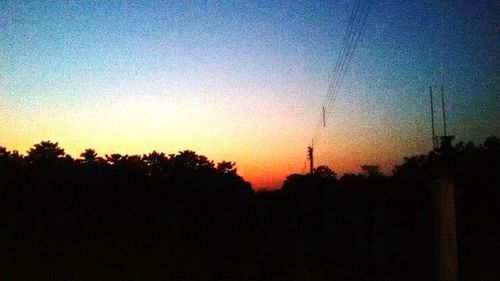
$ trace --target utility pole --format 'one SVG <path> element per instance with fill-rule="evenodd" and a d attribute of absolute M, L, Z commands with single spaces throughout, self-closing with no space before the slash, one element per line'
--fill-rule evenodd
<path fill-rule="evenodd" d="M 434 272 L 436 281 L 459 281 L 458 266 L 458 247 L 457 242 L 456 219 L 455 194 L 454 182 L 449 170 L 451 163 L 450 155 L 452 147 L 453 136 L 447 136 L 445 105 L 444 94 L 444 88 L 441 84 L 441 100 L 443 123 L 443 130 L 444 136 L 441 137 L 441 142 L 439 145 L 435 135 L 432 87 L 430 87 L 432 130 L 434 151 L 437 152 L 437 158 L 434 159 L 434 176 L 431 184 L 432 196 L 433 220 L 433 237 L 434 259 Z"/>
<path fill-rule="evenodd" d="M 450 173 L 450 168 L 451 162 L 450 155 L 452 147 L 451 142 L 454 136 L 445 136 L 441 138 L 440 148 L 438 151 L 439 155 L 434 165 L 435 169 L 431 187 L 432 191 L 433 212 L 434 260 L 435 281 L 459 281 L 458 266 L 458 252 L 456 222 L 455 193 L 454 181 Z"/>
<path fill-rule="evenodd" d="M 433 179 L 432 185 L 433 202 L 434 246 L 434 269 L 436 281 L 458 281 L 458 254 L 456 226 L 455 201 L 454 188 L 454 181 L 450 177 L 444 176 Z"/>
<path fill-rule="evenodd" d="M 435 133 L 434 116 L 433 99 L 432 86 L 429 87 L 430 93 L 430 99 L 431 115 L 432 133 L 433 149 L 434 151 L 437 147 L 437 142 Z"/>
<path fill-rule="evenodd" d="M 313 172 L 313 144 L 312 146 L 308 146 L 307 150 L 308 154 L 309 163 L 310 169 L 310 174 L 314 173 Z"/>

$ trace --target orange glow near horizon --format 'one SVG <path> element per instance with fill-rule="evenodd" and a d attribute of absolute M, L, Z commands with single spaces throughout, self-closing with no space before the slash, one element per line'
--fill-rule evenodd
<path fill-rule="evenodd" d="M 347 43 L 341 38 L 350 32 L 347 24 L 355 5 L 351 3 L 245 1 L 225 4 L 153 1 L 132 5 L 118 1 L 91 1 L 77 5 L 71 1 L 56 4 L 49 1 L 7 1 L 0 11 L 0 145 L 24 153 L 33 145 L 45 139 L 56 142 L 75 158 L 86 148 L 94 148 L 100 154 L 143 154 L 156 150 L 169 154 L 188 149 L 216 161 L 235 161 L 240 174 L 256 188 L 278 188 L 287 175 L 305 171 L 306 149 L 314 137 L 314 165 L 327 165 L 339 174 L 360 172 L 360 164 L 379 165 L 386 174 L 406 156 L 424 153 L 431 148 L 428 86 L 437 87 L 443 82 L 449 133 L 464 141 L 481 141 L 488 136 L 500 134 L 499 118 L 497 37 L 489 21 L 489 9 L 482 4 L 451 5 L 445 18 L 428 5 L 374 5 L 357 45 Z M 314 131 L 324 109 L 327 114 L 326 126 Z M 440 107 L 436 105 L 436 131 L 441 132 Z M 462 18 L 472 16 L 483 24 L 463 24 Z"/>
<path fill-rule="evenodd" d="M 227 97 L 215 94 L 200 96 L 192 100 L 183 98 L 167 99 L 161 95 L 137 96 L 137 92 L 107 98 L 92 104 L 73 104 L 69 106 L 65 103 L 37 106 L 35 111 L 32 107 L 13 106 L 11 114 L 4 114 L 4 122 L 0 126 L 0 130 L 9 134 L 2 139 L 1 146 L 24 153 L 33 145 L 43 140 L 57 141 L 62 148 L 69 154 L 76 158 L 86 148 L 93 148 L 101 155 L 114 153 L 129 154 L 144 154 L 154 150 L 164 152 L 168 154 L 187 149 L 195 151 L 217 162 L 224 160 L 236 162 L 241 175 L 253 183 L 255 189 L 266 186 L 277 187 L 285 174 L 295 172 L 284 164 L 275 163 L 276 161 L 291 160 L 289 149 L 297 147 L 299 143 L 291 143 L 295 129 L 284 123 L 279 111 L 268 110 L 266 105 L 252 98 L 234 101 Z M 262 112 L 262 107 L 266 108 L 266 112 Z M 217 102 L 212 102 L 215 95 Z"/>
<path fill-rule="evenodd" d="M 279 188 L 288 174 L 307 172 L 305 145 L 310 142 L 310 132 L 302 128 L 311 128 L 309 120 L 302 120 L 287 111 L 286 104 L 262 98 L 266 94 L 240 95 L 240 99 L 231 99 L 229 95 L 214 93 L 200 95 L 195 98 L 182 98 L 171 94 L 141 95 L 132 91 L 125 95 L 112 95 L 93 103 L 58 103 L 33 107 L 14 106 L 11 114 L 4 114 L 4 123 L 0 126 L 0 130 L 9 133 L 0 145 L 24 153 L 34 144 L 44 140 L 56 141 L 69 154 L 76 158 L 86 148 L 94 148 L 101 156 L 112 153 L 131 154 L 144 154 L 156 150 L 169 154 L 188 149 L 203 155 L 216 162 L 224 160 L 236 162 L 239 174 L 252 183 L 254 189 L 266 188 L 271 189 Z M 390 172 L 392 164 L 398 161 L 393 146 L 387 146 L 388 140 L 384 130 L 366 135 L 354 129 L 360 121 L 340 118 L 331 123 L 332 128 L 315 147 L 315 165 L 328 165 L 340 175 L 347 172 L 358 173 L 361 164 L 379 164 L 384 172 Z M 340 112 L 338 116 L 349 116 L 349 112 Z"/>

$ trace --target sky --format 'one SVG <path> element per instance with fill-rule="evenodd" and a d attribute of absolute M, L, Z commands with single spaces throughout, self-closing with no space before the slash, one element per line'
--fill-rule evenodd
<path fill-rule="evenodd" d="M 338 173 L 359 172 L 361 164 L 377 164 L 387 173 L 406 156 L 423 153 L 431 148 L 428 86 L 433 86 L 439 102 L 439 86 L 443 84 L 445 91 L 448 132 L 460 140 L 481 143 L 487 136 L 500 135 L 499 17 L 500 7 L 497 1 L 388 1 L 374 1 L 345 79 L 335 103 L 328 109 L 329 117 L 326 127 L 315 129 L 323 106 L 354 1 L 7 1 L 0 1 L 0 146 L 23 152 L 42 140 L 57 141 L 66 152 L 76 157 L 86 148 L 94 148 L 101 156 L 112 153 L 141 154 L 155 150 L 170 153 L 188 149 L 218 161 L 235 161 L 240 174 L 257 188 L 278 188 L 288 174 L 305 172 L 306 149 L 315 135 L 315 165 L 328 165 Z M 441 110 L 436 106 L 436 130 L 441 134 Z"/>

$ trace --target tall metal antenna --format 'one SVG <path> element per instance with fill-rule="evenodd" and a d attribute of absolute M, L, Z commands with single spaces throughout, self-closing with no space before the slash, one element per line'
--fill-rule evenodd
<path fill-rule="evenodd" d="M 442 107 L 443 123 L 444 135 L 446 138 L 447 134 L 446 119 L 445 107 L 444 94 L 444 88 L 442 84 L 441 86 L 441 95 Z"/>
<path fill-rule="evenodd" d="M 430 100 L 431 114 L 432 132 L 433 149 L 436 149 L 437 147 L 435 132 L 434 117 L 433 99 L 433 97 L 432 86 L 429 87 L 430 93 Z"/>

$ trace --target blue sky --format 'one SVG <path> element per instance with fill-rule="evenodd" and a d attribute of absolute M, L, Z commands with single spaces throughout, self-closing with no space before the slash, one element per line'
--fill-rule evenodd
<path fill-rule="evenodd" d="M 0 6 L 0 116 L 5 121 L 0 130 L 0 145 L 23 151 L 43 138 L 59 140 L 68 152 L 77 155 L 87 144 L 102 152 L 140 153 L 155 149 L 171 152 L 186 148 L 194 149 L 210 157 L 237 161 L 243 174 L 262 185 L 276 185 L 286 174 L 300 170 L 322 106 L 354 1 L 233 1 L 87 1 L 1 1 Z M 487 136 L 500 133 L 500 108 L 498 39 L 500 6 L 493 1 L 415 1 L 374 1 L 350 68 L 337 101 L 331 109 L 332 115 L 317 144 L 318 164 L 327 164 L 340 171 L 352 171 L 362 163 L 379 163 L 388 169 L 407 155 L 426 151 L 429 147 L 428 87 L 443 84 L 446 90 L 449 131 L 460 139 L 480 142 Z"/>

